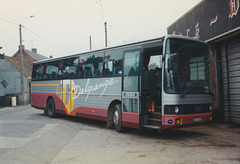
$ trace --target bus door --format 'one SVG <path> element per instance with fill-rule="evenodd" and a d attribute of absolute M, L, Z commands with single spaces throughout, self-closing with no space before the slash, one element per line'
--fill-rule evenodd
<path fill-rule="evenodd" d="M 161 47 L 153 47 L 155 48 L 144 49 L 142 57 L 143 62 L 143 68 L 141 85 L 141 102 L 142 108 L 141 113 L 143 122 L 142 123 L 143 127 L 150 128 L 160 129 L 161 127 L 161 95 L 162 89 L 161 91 L 162 85 L 162 62 Z"/>
<path fill-rule="evenodd" d="M 124 67 L 124 71 L 122 93 L 122 125 L 126 127 L 140 128 L 139 127 L 139 66 L 140 52 L 142 52 L 138 49 L 134 50 L 128 51 L 125 51 L 124 56 L 124 61 L 123 65 Z"/>

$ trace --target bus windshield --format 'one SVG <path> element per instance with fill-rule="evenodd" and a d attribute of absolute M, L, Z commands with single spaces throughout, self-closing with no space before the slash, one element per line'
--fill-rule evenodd
<path fill-rule="evenodd" d="M 205 44 L 198 42 L 188 40 L 178 39 L 168 39 L 166 47 L 165 67 L 164 76 L 164 89 L 166 93 L 177 93 L 182 95 L 194 93 L 211 93 L 210 88 L 210 82 L 209 63 L 208 48 Z"/>

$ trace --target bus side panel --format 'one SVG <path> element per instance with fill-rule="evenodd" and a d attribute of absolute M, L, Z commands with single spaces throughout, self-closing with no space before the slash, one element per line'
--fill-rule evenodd
<path fill-rule="evenodd" d="M 90 107 L 79 107 L 77 108 L 73 111 L 71 113 L 72 116 L 84 117 L 87 118 L 100 120 L 105 121 L 107 120 L 107 109 L 94 108 Z"/>
<path fill-rule="evenodd" d="M 72 100 L 72 108 L 70 113 L 68 113 L 69 115 L 89 118 L 93 119 L 102 120 L 106 121 L 107 119 L 108 108 L 112 101 L 117 100 L 121 100 L 121 89 L 122 83 L 121 77 L 117 77 L 113 78 L 111 77 L 109 78 L 96 78 L 82 79 L 72 80 L 72 85 L 74 85 L 74 93 L 71 98 Z"/>
<path fill-rule="evenodd" d="M 116 78 L 104 78 L 84 79 L 72 80 L 71 91 L 72 92 L 71 96 L 63 96 L 62 86 L 61 85 L 61 81 L 32 81 L 31 105 L 36 108 L 41 109 L 46 109 L 47 100 L 49 96 L 53 97 L 55 102 L 56 112 L 60 113 L 64 113 L 68 115 L 84 117 L 101 120 L 106 120 L 108 108 L 110 104 L 113 100 L 121 100 L 121 76 Z M 73 104 L 69 105 L 70 101 Z"/>
<path fill-rule="evenodd" d="M 46 100 L 45 102 L 46 96 L 45 94 L 35 93 L 31 93 L 31 106 L 39 109 L 45 109 L 46 105 Z"/>
<path fill-rule="evenodd" d="M 49 97 L 49 96 L 53 97 L 53 98 L 55 102 L 56 111 L 62 111 L 61 91 L 61 85 L 60 81 L 38 81 L 33 81 L 31 85 L 31 106 L 41 109 L 46 109 L 46 106 L 47 100 Z"/>

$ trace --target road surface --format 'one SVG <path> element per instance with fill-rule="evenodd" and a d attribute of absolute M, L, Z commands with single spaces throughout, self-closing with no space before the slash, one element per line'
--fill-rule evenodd
<path fill-rule="evenodd" d="M 177 163 L 206 163 L 213 164 L 240 163 L 240 128 L 235 125 L 229 124 L 219 124 L 213 123 L 203 126 L 189 128 L 170 130 L 161 134 L 153 130 L 145 130 L 141 131 L 133 129 L 127 129 L 125 133 L 119 133 L 112 129 L 107 129 L 105 122 L 91 120 L 87 119 L 62 116 L 54 119 L 49 118 L 43 114 L 43 111 L 32 108 L 29 105 L 16 108 L 8 108 L 8 110 L 0 110 L 0 163 L 3 164 L 34 164 L 32 163 L 54 164 L 67 163 L 71 164 L 88 163 L 97 164 L 106 163 L 136 163 L 140 164 Z"/>

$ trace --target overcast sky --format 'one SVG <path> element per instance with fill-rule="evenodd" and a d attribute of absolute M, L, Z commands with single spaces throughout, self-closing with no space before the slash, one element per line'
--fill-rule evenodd
<path fill-rule="evenodd" d="M 202 0 L 114 0 L 0 0 L 0 47 L 3 47 L 0 52 L 8 56 L 12 56 L 17 51 L 19 43 L 19 26 L 20 22 L 24 27 L 22 32 L 23 38 L 23 44 L 28 51 L 36 47 L 39 54 L 49 57 L 49 56 L 58 57 L 85 52 L 90 50 L 89 38 L 90 34 L 92 38 L 92 50 L 100 49 L 105 47 L 104 30 L 104 22 L 107 21 L 108 37 L 108 43 L 109 47 L 150 39 L 161 37 L 167 34 L 167 27 L 201 1 Z M 30 18 L 31 14 L 35 17 Z"/>

